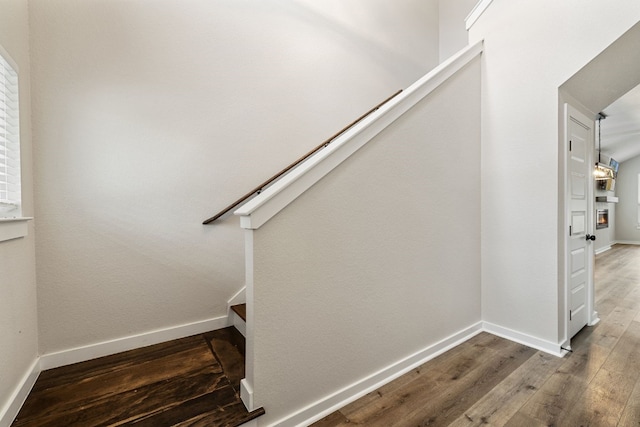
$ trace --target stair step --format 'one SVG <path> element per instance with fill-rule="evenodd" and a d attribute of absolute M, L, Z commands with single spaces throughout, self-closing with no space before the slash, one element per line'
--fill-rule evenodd
<path fill-rule="evenodd" d="M 244 336 L 246 336 L 246 304 L 240 304 L 236 305 L 230 306 L 231 310 L 230 316 L 231 324 Z"/>
<path fill-rule="evenodd" d="M 246 322 L 246 304 L 239 304 L 231 306 L 231 310 L 233 310 L 242 320 Z"/>

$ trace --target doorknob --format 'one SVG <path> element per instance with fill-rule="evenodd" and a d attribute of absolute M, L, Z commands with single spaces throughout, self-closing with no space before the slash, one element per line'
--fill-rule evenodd
<path fill-rule="evenodd" d="M 586 236 L 585 236 L 587 241 L 589 240 L 594 241 L 596 240 L 596 236 L 594 235 L 586 234 Z"/>

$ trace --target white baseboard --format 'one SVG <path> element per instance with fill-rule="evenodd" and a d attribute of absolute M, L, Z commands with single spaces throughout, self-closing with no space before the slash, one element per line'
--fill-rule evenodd
<path fill-rule="evenodd" d="M 45 370 L 93 359 L 151 345 L 202 333 L 230 326 L 228 315 L 215 318 L 158 330 L 80 347 L 74 348 L 53 353 L 45 354 L 40 356 L 40 366 L 41 370 Z"/>
<path fill-rule="evenodd" d="M 593 311 L 591 318 L 588 324 L 588 326 L 593 326 L 597 325 L 600 321 L 599 315 L 597 311 Z"/>
<path fill-rule="evenodd" d="M 241 380 L 240 385 L 240 396 L 243 403 L 247 410 L 250 412 L 258 408 L 254 408 L 253 392 L 253 388 L 251 384 L 250 385 L 246 378 Z"/>
<path fill-rule="evenodd" d="M 406 373 L 482 332 L 482 322 L 478 322 L 408 357 L 393 364 L 314 403 L 269 425 L 278 426 L 291 426 L 308 425 L 323 418 L 327 415 Z"/>
<path fill-rule="evenodd" d="M 229 307 L 240 304 L 246 303 L 246 286 L 244 286 L 234 295 L 228 300 L 227 305 Z"/>
<path fill-rule="evenodd" d="M 232 325 L 246 338 L 246 323 L 237 313 L 232 310 L 230 310 L 230 314 L 229 314 L 231 321 Z"/>
<path fill-rule="evenodd" d="M 612 249 L 612 247 L 611 246 L 607 246 L 598 249 L 594 251 L 595 255 L 597 255 Z"/>
<path fill-rule="evenodd" d="M 484 331 L 492 334 L 524 345 L 559 357 L 563 357 L 564 353 L 560 347 L 560 344 L 551 342 L 519 332 L 493 324 L 489 322 L 482 322 Z"/>
<path fill-rule="evenodd" d="M 33 362 L 12 394 L 8 401 L 0 411 L 0 427 L 8 427 L 12 424 L 34 385 L 41 371 L 38 357 Z"/>
<path fill-rule="evenodd" d="M 614 243 L 616 244 L 620 244 L 635 245 L 640 245 L 640 241 L 632 241 L 622 240 L 618 240 Z"/>

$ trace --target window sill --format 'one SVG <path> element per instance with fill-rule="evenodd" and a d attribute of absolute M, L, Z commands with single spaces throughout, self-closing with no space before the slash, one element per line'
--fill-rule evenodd
<path fill-rule="evenodd" d="M 30 217 L 22 217 L 18 218 L 0 218 L 0 242 L 25 237 L 28 233 L 27 221 L 34 219 Z"/>

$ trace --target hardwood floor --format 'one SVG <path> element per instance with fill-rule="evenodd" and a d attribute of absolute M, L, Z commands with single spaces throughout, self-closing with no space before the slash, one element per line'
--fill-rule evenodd
<path fill-rule="evenodd" d="M 601 321 L 597 326 L 584 328 L 572 341 L 573 353 L 563 358 L 558 358 L 485 333 L 474 338 L 315 423 L 315 427 L 358 425 L 367 426 L 451 426 L 462 427 L 486 425 L 515 427 L 568 426 L 640 426 L 640 246 L 616 245 L 613 249 L 598 256 L 596 262 L 596 305 Z M 171 426 L 236 426 L 263 413 L 262 409 L 248 415 L 238 397 L 240 380 L 244 375 L 244 339 L 233 327 L 43 372 L 12 426 L 104 426 L 133 425 L 158 427 Z"/>
<path fill-rule="evenodd" d="M 111 426 L 128 425 L 160 427 L 165 426 L 237 426 L 264 413 L 262 409 L 248 413 L 239 398 L 239 384 L 244 375 L 244 337 L 232 327 L 207 333 L 42 372 L 28 398 L 12 426 Z"/>
<path fill-rule="evenodd" d="M 463 427 L 484 425 L 518 427 L 567 426 L 640 426 L 640 246 L 617 245 L 596 257 L 596 308 L 602 321 L 597 326 L 584 328 L 572 341 L 573 352 L 562 359 L 483 333 L 463 344 L 317 422 L 313 427 L 354 426 L 450 426 Z"/>

